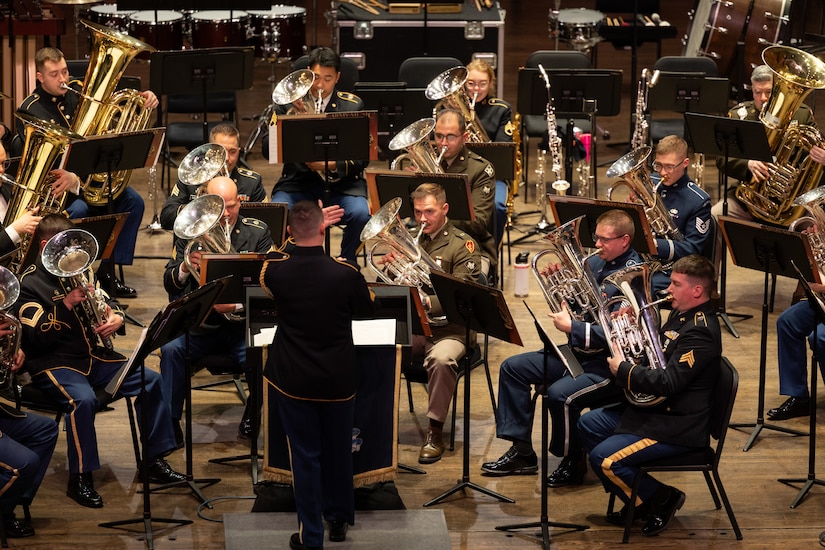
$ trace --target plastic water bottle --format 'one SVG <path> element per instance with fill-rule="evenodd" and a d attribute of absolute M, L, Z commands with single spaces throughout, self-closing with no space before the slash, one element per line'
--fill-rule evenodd
<path fill-rule="evenodd" d="M 529 289 L 529 272 L 530 266 L 528 261 L 529 253 L 525 251 L 518 254 L 515 261 L 514 268 L 514 297 L 527 297 Z"/>

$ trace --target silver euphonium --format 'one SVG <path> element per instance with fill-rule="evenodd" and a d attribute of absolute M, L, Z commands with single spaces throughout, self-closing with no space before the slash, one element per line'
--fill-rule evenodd
<path fill-rule="evenodd" d="M 388 145 L 389 149 L 393 151 L 405 150 L 406 152 L 397 156 L 390 165 L 392 170 L 400 169 L 400 164 L 404 161 L 409 161 L 418 172 L 440 174 L 444 173 L 440 163 L 447 146 L 444 146 L 439 154 L 435 149 L 429 137 L 434 128 L 436 123 L 434 118 L 424 118 L 412 123 L 395 135 Z"/>
<path fill-rule="evenodd" d="M 650 146 L 644 146 L 626 154 L 611 165 L 606 174 L 608 178 L 624 178 L 614 184 L 607 190 L 607 199 L 610 200 L 615 189 L 622 186 L 628 187 L 637 200 L 635 201 L 643 205 L 646 217 L 652 231 L 656 237 L 674 240 L 680 240 L 684 238 L 663 203 L 653 184 L 647 166 L 647 160 L 652 150 Z"/>
<path fill-rule="evenodd" d="M 272 93 L 272 102 L 281 105 L 288 105 L 300 99 L 303 104 L 303 109 L 299 110 L 296 106 L 292 106 L 287 113 L 288 115 L 297 114 L 319 114 L 321 111 L 321 99 L 322 91 L 319 89 L 317 97 L 313 96 L 312 91 L 313 85 L 315 78 L 315 74 L 308 69 L 300 69 L 289 74 L 279 81 Z"/>
<path fill-rule="evenodd" d="M 206 143 L 199 146 L 187 154 L 181 162 L 178 169 L 178 178 L 184 183 L 190 185 L 203 185 L 216 176 L 224 176 L 229 177 L 226 167 L 227 151 L 221 144 Z"/>
<path fill-rule="evenodd" d="M 469 74 L 467 68 L 463 66 L 457 66 L 443 72 L 434 78 L 425 89 L 425 96 L 430 100 L 438 102 L 433 111 L 433 117 L 440 110 L 444 108 L 450 108 L 461 112 L 464 118 L 468 135 L 468 141 L 472 143 L 485 143 L 491 141 L 482 125 L 476 116 L 474 108 L 475 100 L 467 97 L 465 86 Z"/>
<path fill-rule="evenodd" d="M 11 333 L 0 338 L 0 390 L 9 387 L 13 380 L 15 359 L 19 351 L 22 333 L 22 326 L 19 320 L 7 312 L 17 300 L 20 290 L 19 282 L 15 275 L 7 268 L 0 266 L 0 325 L 7 324 Z"/>
<path fill-rule="evenodd" d="M 184 251 L 184 262 L 191 274 L 199 281 L 201 272 L 192 265 L 190 257 L 193 251 L 198 251 L 206 253 L 226 254 L 235 252 L 231 244 L 228 223 L 228 219 L 224 219 L 225 202 L 221 196 L 213 194 L 207 194 L 198 197 L 182 208 L 175 220 L 174 227 L 174 233 L 178 238 L 189 241 Z"/>
<path fill-rule="evenodd" d="M 825 187 L 817 187 L 801 195 L 794 200 L 794 205 L 804 207 L 810 215 L 801 217 L 793 221 L 789 227 L 789 231 L 805 232 L 808 239 L 817 265 L 821 271 L 825 270 L 825 211 L 823 207 L 825 203 Z"/>
<path fill-rule="evenodd" d="M 665 369 L 666 363 L 659 338 L 660 318 L 657 306 L 661 303 L 671 301 L 672 297 L 668 296 L 659 300 L 653 300 L 651 293 L 651 278 L 657 266 L 646 263 L 625 268 L 606 277 L 604 282 L 616 286 L 620 293 L 606 302 L 604 307 L 600 312 L 602 327 L 612 355 L 615 343 L 618 348 L 621 360 L 646 368 Z M 656 405 L 664 401 L 665 397 L 650 395 L 625 389 L 626 398 L 633 404 L 642 407 Z M 610 313 L 617 304 L 621 306 L 616 313 Z"/>
<path fill-rule="evenodd" d="M 571 317 L 582 322 L 588 318 L 598 322 L 600 310 L 604 307 L 600 288 L 591 269 L 586 260 L 599 252 L 599 248 L 590 254 L 585 254 L 578 235 L 579 227 L 585 216 L 580 216 L 557 228 L 544 237 L 551 247 L 535 254 L 532 261 L 532 269 L 552 313 L 560 313 L 567 303 Z M 540 267 L 549 263 L 557 267 L 551 271 Z M 554 259 L 543 260 L 547 255 Z"/>
<path fill-rule="evenodd" d="M 89 281 L 84 274 L 97 258 L 98 242 L 90 232 L 77 228 L 72 228 L 60 232 L 51 237 L 42 250 L 41 258 L 44 268 L 53 275 L 59 278 L 66 294 L 76 287 L 81 287 L 88 298 L 80 303 L 79 314 L 86 330 L 90 342 L 96 342 L 99 338 L 102 345 L 108 350 L 113 350 L 112 336 L 105 337 L 96 332 L 95 328 L 106 323 L 107 302 L 105 294 L 99 289 L 89 290 Z"/>

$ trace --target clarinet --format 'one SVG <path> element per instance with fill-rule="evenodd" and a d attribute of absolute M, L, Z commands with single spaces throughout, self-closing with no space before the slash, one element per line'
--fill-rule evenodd
<path fill-rule="evenodd" d="M 560 195 L 564 195 L 570 186 L 570 183 L 560 178 L 563 164 L 561 152 L 561 140 L 557 134 L 556 128 L 557 124 L 553 104 L 549 78 L 543 66 L 540 63 L 538 67 L 545 82 L 547 92 L 546 117 L 548 136 L 548 148 L 551 155 L 551 170 L 554 178 L 551 184 L 552 188 Z M 542 216 L 546 220 L 546 199 Z"/>

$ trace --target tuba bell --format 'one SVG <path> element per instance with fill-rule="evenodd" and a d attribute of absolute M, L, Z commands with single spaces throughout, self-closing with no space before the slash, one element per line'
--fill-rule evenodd
<path fill-rule="evenodd" d="M 605 282 L 616 286 L 621 293 L 606 302 L 600 313 L 602 326 L 612 354 L 615 343 L 619 350 L 620 358 L 635 365 L 655 369 L 665 369 L 667 363 L 664 357 L 658 335 L 660 324 L 660 318 L 657 305 L 672 300 L 671 295 L 656 301 L 651 299 L 651 278 L 658 266 L 645 263 L 625 268 L 606 277 Z M 656 405 L 664 401 L 665 397 L 646 394 L 625 389 L 626 397 L 632 404 L 643 407 Z M 611 315 L 611 311 L 616 304 L 629 305 L 631 310 Z"/>
<path fill-rule="evenodd" d="M 296 106 L 292 106 L 287 113 L 288 115 L 297 114 L 317 114 L 321 113 L 322 90 L 318 90 L 318 97 L 312 96 L 312 89 L 316 75 L 311 71 L 307 69 L 300 69 L 289 74 L 279 81 L 272 93 L 272 102 L 279 105 L 288 105 L 300 99 L 303 104 L 303 110 L 299 110 Z"/>
<path fill-rule="evenodd" d="M 179 239 L 188 240 L 184 253 L 184 262 L 191 273 L 196 279 L 200 279 L 200 272 L 191 263 L 190 256 L 192 252 L 197 251 L 208 253 L 226 254 L 235 252 L 231 244 L 228 223 L 228 218 L 224 218 L 225 202 L 221 196 L 213 194 L 207 194 L 196 198 L 181 209 L 174 222 L 174 233 Z M 225 224 L 220 224 L 223 219 Z"/>
<path fill-rule="evenodd" d="M 20 290 L 19 281 L 13 273 L 4 267 L 0 267 L 0 324 L 7 324 L 11 334 L 0 337 L 0 388 L 4 389 L 9 387 L 14 377 L 15 360 L 19 350 L 22 334 L 22 326 L 19 320 L 8 312 L 18 299 Z"/>
<path fill-rule="evenodd" d="M 446 150 L 446 146 L 443 147 L 441 153 L 437 153 L 428 137 L 435 127 L 435 118 L 423 118 L 409 125 L 394 136 L 387 146 L 393 151 L 405 150 L 406 152 L 397 156 L 390 165 L 392 170 L 399 169 L 402 162 L 408 159 L 417 171 L 426 173 L 443 174 L 444 172 L 440 163 L 443 155 Z"/>
<path fill-rule="evenodd" d="M 226 149 L 220 144 L 206 143 L 199 146 L 188 153 L 181 162 L 178 169 L 178 178 L 187 185 L 203 185 L 216 176 L 230 176 L 226 170 L 226 162 L 227 154 Z"/>
<path fill-rule="evenodd" d="M 464 117 L 468 134 L 468 141 L 472 143 L 491 141 L 486 131 L 480 123 L 475 112 L 475 99 L 468 98 L 465 89 L 465 84 L 468 78 L 468 69 L 463 66 L 457 66 L 443 72 L 434 78 L 425 89 L 425 96 L 430 100 L 438 102 L 433 110 L 433 116 L 440 110 L 444 108 L 450 108 L 461 112 Z"/>
<path fill-rule="evenodd" d="M 762 59 L 774 73 L 772 92 L 760 115 L 760 120 L 765 127 L 774 161 L 769 167 L 769 177 L 764 181 L 752 180 L 737 187 L 735 196 L 743 202 L 753 216 L 772 224 L 787 225 L 805 212 L 802 207 L 794 204 L 795 198 L 818 185 L 823 172 L 823 166 L 813 161 L 808 153 L 813 146 L 821 146 L 822 140 L 820 132 L 812 126 L 799 124 L 791 119 L 807 95 L 815 89 L 825 88 L 825 63 L 813 55 L 798 49 L 786 46 L 770 46 L 763 51 Z"/>
<path fill-rule="evenodd" d="M 615 183 L 607 192 L 607 199 L 610 200 L 615 189 L 621 186 L 628 187 L 644 207 L 645 214 L 651 229 L 656 237 L 674 240 L 682 240 L 684 237 L 676 226 L 672 218 L 654 187 L 646 164 L 652 150 L 650 146 L 644 146 L 623 156 L 611 165 L 606 174 L 608 178 L 620 177 L 624 179 Z"/>

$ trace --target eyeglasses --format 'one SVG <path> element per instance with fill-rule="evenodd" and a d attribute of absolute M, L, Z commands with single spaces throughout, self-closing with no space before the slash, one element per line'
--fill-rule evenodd
<path fill-rule="evenodd" d="M 2 165 L 4 170 L 6 170 L 11 166 L 12 162 L 12 160 L 10 159 L 8 159 L 4 161 L 3 160 Z"/>
<path fill-rule="evenodd" d="M 466 83 L 466 87 L 469 88 L 475 88 L 484 89 L 488 88 L 489 84 L 489 81 L 467 81 Z"/>
<path fill-rule="evenodd" d="M 604 237 L 594 234 L 592 235 L 594 243 L 599 241 L 605 244 L 606 244 L 612 241 L 623 238 L 626 234 L 621 235 L 614 237 Z"/>
<path fill-rule="evenodd" d="M 670 172 L 682 165 L 685 159 L 680 162 L 676 164 L 663 164 L 657 161 L 653 163 L 653 167 L 655 171 L 660 172 L 665 171 Z"/>
<path fill-rule="evenodd" d="M 447 134 L 435 133 L 434 136 L 436 141 L 446 141 L 451 143 L 458 139 L 461 136 L 454 134 Z"/>

